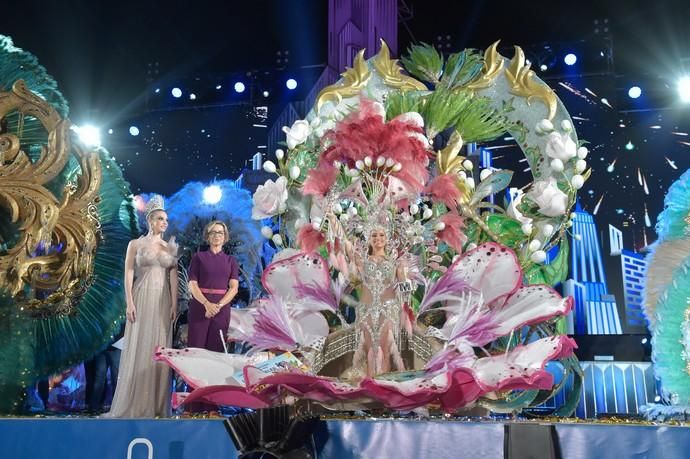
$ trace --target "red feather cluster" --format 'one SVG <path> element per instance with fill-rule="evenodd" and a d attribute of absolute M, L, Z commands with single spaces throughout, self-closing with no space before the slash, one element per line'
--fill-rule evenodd
<path fill-rule="evenodd" d="M 439 220 L 444 223 L 445 227 L 443 230 L 435 232 L 438 238 L 450 246 L 458 253 L 462 253 L 462 248 L 467 240 L 466 236 L 462 230 L 464 227 L 464 220 L 461 216 L 454 212 L 448 212 L 440 217 Z"/>
<path fill-rule="evenodd" d="M 458 176 L 451 174 L 443 174 L 434 178 L 426 187 L 425 192 L 431 197 L 433 201 L 442 203 L 450 210 L 456 209 L 463 195 L 457 185 Z"/>
<path fill-rule="evenodd" d="M 356 161 L 361 160 L 368 156 L 375 162 L 379 156 L 389 158 L 402 166 L 401 170 L 393 174 L 410 185 L 417 191 L 421 191 L 428 178 L 428 167 L 430 155 L 423 133 L 423 127 L 409 117 L 402 115 L 386 123 L 382 111 L 381 105 L 367 99 L 361 99 L 360 110 L 350 115 L 324 136 L 324 142 L 328 146 L 322 155 L 316 168 L 310 171 L 304 183 L 303 193 L 308 194 L 324 195 L 335 181 L 334 161 L 338 161 L 354 169 Z"/>
<path fill-rule="evenodd" d="M 325 238 L 323 234 L 312 226 L 312 224 L 307 223 L 302 226 L 298 232 L 297 237 L 297 243 L 302 250 L 304 252 L 308 253 L 316 251 L 325 243 Z"/>

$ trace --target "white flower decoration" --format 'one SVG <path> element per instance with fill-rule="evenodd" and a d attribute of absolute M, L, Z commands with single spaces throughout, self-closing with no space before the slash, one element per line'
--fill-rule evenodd
<path fill-rule="evenodd" d="M 545 148 L 546 155 L 554 159 L 558 159 L 565 163 L 569 160 L 577 155 L 577 146 L 570 136 L 569 134 L 561 134 L 557 132 L 553 132 L 548 135 L 548 137 Z"/>
<path fill-rule="evenodd" d="M 282 129 L 286 135 L 286 139 L 287 143 L 289 149 L 292 149 L 301 144 L 305 142 L 309 136 L 311 132 L 311 128 L 309 123 L 305 120 L 296 120 L 290 129 L 286 125 Z"/>
<path fill-rule="evenodd" d="M 564 215 L 567 209 L 568 200 L 568 196 L 558 188 L 556 180 L 552 177 L 548 179 L 535 182 L 532 188 L 528 194 L 531 199 L 539 206 L 539 212 L 544 215 L 550 217 L 554 217 Z"/>
<path fill-rule="evenodd" d="M 516 188 L 511 188 L 509 191 L 511 197 L 511 201 L 507 209 L 506 208 L 506 213 L 512 218 L 518 221 L 523 225 L 530 225 L 530 233 L 531 231 L 531 224 L 533 219 L 525 216 L 519 211 L 517 207 L 521 202 L 524 196 L 524 192 Z"/>
<path fill-rule="evenodd" d="M 316 136 L 320 138 L 329 130 L 335 128 L 335 120 L 331 118 L 327 118 L 323 119 L 317 116 L 311 121 L 310 126 L 311 130 L 314 134 Z"/>
<path fill-rule="evenodd" d="M 258 220 L 270 217 L 284 212 L 287 208 L 288 189 L 287 188 L 287 177 L 281 176 L 274 182 L 269 179 L 263 185 L 259 185 L 253 196 L 252 218 Z"/>

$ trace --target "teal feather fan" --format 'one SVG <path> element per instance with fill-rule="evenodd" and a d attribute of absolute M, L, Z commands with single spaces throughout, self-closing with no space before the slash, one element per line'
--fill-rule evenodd
<path fill-rule="evenodd" d="M 124 302 L 122 278 L 125 251 L 128 241 L 136 235 L 137 222 L 129 184 L 124 180 L 121 170 L 105 149 L 98 149 L 102 172 L 98 207 L 102 236 L 95 255 L 92 284 L 76 305 L 74 313 L 65 316 L 37 317 L 21 309 L 8 293 L 0 290 L 0 413 L 16 412 L 21 409 L 23 393 L 35 380 L 66 368 L 90 357 L 109 344 L 124 319 Z M 63 117 L 68 116 L 68 105 L 53 79 L 31 54 L 14 46 L 11 39 L 0 35 L 0 91 L 9 91 L 17 80 L 23 80 L 29 89 L 44 99 Z M 32 160 L 36 160 L 47 141 L 47 132 L 37 119 L 17 112 L 9 112 L 0 122 L 0 132 L 11 133 L 19 138 L 21 148 Z M 45 186 L 60 200 L 66 182 L 73 181 L 81 172 L 79 162 L 73 154 L 59 175 Z M 0 209 L 0 256 L 17 242 L 20 224 L 10 222 L 10 216 L 4 209 Z"/>
<path fill-rule="evenodd" d="M 667 399 L 674 404 L 690 404 L 690 375 L 688 368 L 690 345 L 687 338 L 690 334 L 690 324 L 686 318 L 686 314 L 690 314 L 690 306 L 687 301 L 690 296 L 690 238 L 688 216 L 690 212 L 690 171 L 686 171 L 669 189 L 665 198 L 664 210 L 659 216 L 656 228 L 659 238 L 648 258 L 648 265 L 644 297 L 644 307 L 652 337 L 652 355 L 656 374 L 661 383 L 662 391 Z"/>

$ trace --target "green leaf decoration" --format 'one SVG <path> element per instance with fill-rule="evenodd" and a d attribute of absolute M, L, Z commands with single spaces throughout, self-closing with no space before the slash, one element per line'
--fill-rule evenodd
<path fill-rule="evenodd" d="M 569 247 L 567 238 L 563 238 L 561 242 L 558 254 L 549 264 L 539 265 L 534 265 L 526 271 L 525 276 L 529 284 L 545 284 L 553 286 L 566 280 L 568 273 L 568 263 Z"/>
<path fill-rule="evenodd" d="M 462 136 L 465 143 L 477 143 L 486 142 L 494 139 L 505 133 L 510 124 L 507 118 L 493 107 L 490 100 L 484 97 L 474 97 L 471 101 L 458 116 L 456 122 L 456 129 Z"/>
<path fill-rule="evenodd" d="M 412 45 L 408 50 L 408 54 L 401 58 L 402 64 L 409 73 L 417 78 L 434 84 L 438 84 L 443 72 L 443 58 L 439 52 L 431 45 L 424 43 L 420 45 Z"/>
<path fill-rule="evenodd" d="M 498 236 L 500 243 L 511 248 L 515 247 L 526 237 L 522 231 L 520 222 L 509 217 L 503 214 L 490 214 L 486 220 L 488 226 L 493 233 Z"/>
<path fill-rule="evenodd" d="M 532 265 L 524 274 L 526 280 L 528 284 L 548 284 L 544 275 L 541 265 Z"/>
<path fill-rule="evenodd" d="M 478 76 L 482 69 L 484 63 L 482 55 L 475 50 L 468 49 L 458 53 L 451 54 L 448 58 L 440 85 L 448 89 L 453 89 L 460 88 L 474 80 Z"/>
<path fill-rule="evenodd" d="M 573 377 L 573 385 L 571 390 L 568 394 L 564 405 L 558 408 L 553 414 L 557 416 L 562 416 L 567 417 L 572 415 L 575 411 L 580 399 L 584 377 L 583 372 L 578 360 L 574 355 L 565 359 L 562 359 L 561 362 L 564 366 L 566 371 L 563 377 L 565 381 L 571 374 Z"/>
<path fill-rule="evenodd" d="M 530 130 L 521 122 L 519 121 L 511 125 L 509 130 L 519 144 L 523 144 L 526 140 L 527 135 Z"/>
<path fill-rule="evenodd" d="M 462 113 L 469 107 L 472 97 L 471 93 L 463 91 L 452 91 L 437 89 L 428 98 L 422 114 L 425 120 L 427 133 L 428 138 L 433 139 L 439 133 L 457 123 L 460 118 Z"/>
<path fill-rule="evenodd" d="M 464 231 L 467 238 L 467 243 L 473 243 L 478 245 L 480 243 L 480 239 L 482 232 L 481 228 L 479 226 L 476 222 L 470 220 L 466 220 L 465 224 L 466 224 Z"/>
<path fill-rule="evenodd" d="M 413 91 L 407 91 L 403 92 L 397 91 L 389 94 L 385 101 L 386 115 L 386 119 L 390 120 L 401 114 L 411 112 L 421 112 L 426 101 L 426 100 L 421 92 Z"/>
<path fill-rule="evenodd" d="M 544 265 L 544 271 L 548 282 L 551 286 L 566 280 L 568 273 L 568 264 L 569 246 L 567 238 L 563 238 L 560 245 L 559 252 L 555 259 L 547 265 Z"/>
<path fill-rule="evenodd" d="M 525 390 L 527 391 L 514 392 L 510 394 L 503 400 L 493 400 L 481 399 L 480 404 L 485 407 L 496 413 L 513 413 L 518 412 L 531 405 L 539 393 L 539 390 Z"/>
<path fill-rule="evenodd" d="M 476 204 L 485 198 L 506 188 L 510 183 L 513 173 L 511 170 L 499 170 L 492 173 L 478 185 L 472 196 L 470 203 L 472 205 Z"/>

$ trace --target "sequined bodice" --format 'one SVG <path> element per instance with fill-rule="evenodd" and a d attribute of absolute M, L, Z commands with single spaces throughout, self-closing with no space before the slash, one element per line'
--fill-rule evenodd
<path fill-rule="evenodd" d="M 368 257 L 364 260 L 363 269 L 362 281 L 364 285 L 372 294 L 374 301 L 380 300 L 383 292 L 391 287 L 395 283 L 396 266 L 393 260 L 389 259 L 385 259 L 378 261 Z"/>
<path fill-rule="evenodd" d="M 164 246 L 162 245 L 155 245 L 145 242 L 140 242 L 136 252 L 136 258 L 135 263 L 137 269 L 142 270 L 158 267 L 166 269 L 169 269 L 175 266 L 177 262 L 176 254 L 177 250 L 177 246 L 173 243 L 169 243 Z"/>

